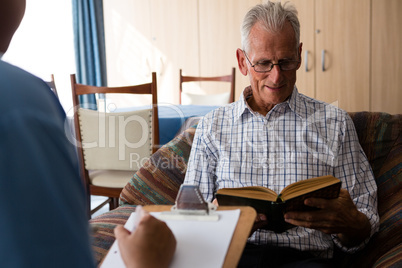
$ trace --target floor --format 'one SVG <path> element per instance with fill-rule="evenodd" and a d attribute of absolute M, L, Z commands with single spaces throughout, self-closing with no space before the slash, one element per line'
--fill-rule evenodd
<path fill-rule="evenodd" d="M 107 199 L 106 197 L 98 196 L 91 196 L 91 208 L 93 208 L 105 201 Z M 102 214 L 108 211 L 109 211 L 109 205 L 106 205 L 102 207 L 102 208 L 92 215 L 92 219 L 93 218 Z"/>

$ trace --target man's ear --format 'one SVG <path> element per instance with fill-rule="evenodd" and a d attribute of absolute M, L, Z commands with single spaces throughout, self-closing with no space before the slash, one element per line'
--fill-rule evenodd
<path fill-rule="evenodd" d="M 238 60 L 238 66 L 241 73 L 245 76 L 248 74 L 247 61 L 244 54 L 242 50 L 238 48 L 236 52 L 237 62 Z"/>

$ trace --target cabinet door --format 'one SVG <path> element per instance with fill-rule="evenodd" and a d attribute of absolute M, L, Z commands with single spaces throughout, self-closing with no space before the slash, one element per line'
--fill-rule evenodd
<path fill-rule="evenodd" d="M 154 51 L 152 46 L 150 18 L 150 5 L 149 1 L 135 0 L 123 0 L 119 1 L 109 0 L 103 0 L 106 54 L 107 64 L 108 86 L 119 86 L 149 82 L 151 79 L 153 57 Z"/>
<path fill-rule="evenodd" d="M 316 71 L 315 60 L 316 56 L 315 49 L 315 27 L 314 23 L 315 7 L 315 0 L 292 0 L 291 2 L 294 4 L 297 10 L 300 24 L 300 41 L 303 45 L 302 46 L 302 63 L 300 68 L 297 72 L 297 78 L 296 85 L 299 92 L 304 94 L 310 97 L 315 98 L 315 69 Z M 281 2 L 283 3 L 288 2 L 283 0 Z"/>
<path fill-rule="evenodd" d="M 146 83 L 151 81 L 151 73 L 156 71 L 158 86 L 158 99 L 160 103 L 178 103 L 179 93 L 179 68 L 184 68 L 190 72 L 199 73 L 199 52 L 197 4 L 197 0 L 154 0 L 150 1 L 136 0 L 104 0 L 104 9 L 108 82 L 112 86 Z M 121 105 L 127 106 L 147 102 L 145 98 L 134 101 L 126 96 L 122 98 L 111 96 L 113 100 Z"/>
<path fill-rule="evenodd" d="M 239 1 L 227 0 L 203 0 L 199 2 L 200 60 L 200 75 L 205 76 L 209 76 L 230 74 L 232 66 L 236 68 L 236 75 L 235 100 L 237 100 L 244 88 L 250 84 L 248 77 L 243 76 L 238 69 L 236 54 L 236 49 L 241 47 L 241 41 L 240 30 L 243 19 L 250 8 L 257 4 L 261 4 L 261 0 L 243 0 Z M 227 88 L 220 90 L 218 85 L 210 89 L 207 93 L 218 92 L 229 89 Z"/>
<path fill-rule="evenodd" d="M 372 17 L 372 35 L 371 40 L 372 44 L 371 53 L 372 57 L 371 80 L 371 110 L 376 111 L 387 112 L 393 114 L 402 113 L 402 51 L 402 33 L 400 25 L 400 14 L 402 14 L 402 1 L 398 0 L 372 0 L 372 6 L 373 10 Z"/>
<path fill-rule="evenodd" d="M 110 0 L 103 0 L 104 12 L 105 39 L 107 70 L 108 86 L 118 86 L 133 85 L 150 82 L 153 70 L 154 54 L 154 50 L 151 37 L 150 10 L 150 5 L 149 1 L 135 0 L 122 0 L 118 1 Z M 150 103 L 150 98 L 145 97 L 134 97 L 127 94 L 107 94 L 107 100 L 109 109 L 145 104 Z"/>
<path fill-rule="evenodd" d="M 316 61 L 315 65 L 316 71 L 316 98 L 331 103 L 337 103 L 339 107 L 349 112 L 369 110 L 370 78 L 370 0 L 335 0 L 331 1 L 327 0 L 315 0 L 316 7 L 315 11 L 316 23 Z"/>
<path fill-rule="evenodd" d="M 160 103 L 178 103 L 179 99 L 179 69 L 181 68 L 188 73 L 196 75 L 199 73 L 199 47 L 198 24 L 197 0 L 151 0 L 151 17 L 149 20 L 151 24 L 152 40 L 152 44 L 154 48 L 154 62 L 155 70 L 158 75 L 158 98 Z"/>

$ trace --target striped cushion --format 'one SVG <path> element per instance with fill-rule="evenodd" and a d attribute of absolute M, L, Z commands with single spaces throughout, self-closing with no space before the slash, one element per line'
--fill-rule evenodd
<path fill-rule="evenodd" d="M 174 204 L 180 186 L 183 182 L 187 167 L 188 158 L 190 153 L 191 147 L 195 132 L 195 126 L 185 131 L 170 142 L 159 149 L 144 165 L 134 176 L 121 192 L 120 201 L 122 205 L 126 204 L 135 205 L 164 204 Z"/>
<path fill-rule="evenodd" d="M 388 261 L 387 252 L 393 256 L 393 260 L 399 259 L 400 268 L 402 265 L 402 247 L 398 250 L 394 251 L 396 246 L 401 242 L 402 236 L 402 221 L 401 217 L 402 213 L 401 205 L 402 189 L 402 115 L 390 115 L 386 113 L 362 112 L 350 114 L 354 122 L 361 146 L 365 152 L 372 167 L 378 188 L 378 209 L 380 217 L 380 230 L 371 240 L 364 250 L 353 257 L 353 264 L 357 267 L 371 267 L 382 256 L 383 261 Z M 384 267 L 380 260 L 375 264 L 379 267 Z"/>
<path fill-rule="evenodd" d="M 402 243 L 399 244 L 399 245 L 395 247 L 385 254 L 379 258 L 375 264 L 372 266 L 377 268 L 390 267 L 398 268 L 402 267 L 402 258 L 401 254 L 402 250 Z"/>
<path fill-rule="evenodd" d="M 121 206 L 116 209 L 103 214 L 95 218 L 90 220 L 91 231 L 92 239 L 92 246 L 96 263 L 99 264 L 106 254 L 111 246 L 115 239 L 114 234 L 114 228 L 118 225 L 124 225 L 132 212 L 135 210 L 135 206 Z"/>

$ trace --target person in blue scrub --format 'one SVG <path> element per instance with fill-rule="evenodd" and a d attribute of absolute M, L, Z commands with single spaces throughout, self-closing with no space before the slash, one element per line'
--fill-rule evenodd
<path fill-rule="evenodd" d="M 86 215 L 85 194 L 82 182 L 80 178 L 77 158 L 74 147 L 67 138 L 64 126 L 66 115 L 55 95 L 44 81 L 21 69 L 0 60 L 0 237 L 0 267 L 95 267 L 90 245 L 89 226 Z M 145 264 L 167 267 L 174 253 L 176 242 L 172 233 L 165 223 L 145 214 L 141 220 L 136 232 L 131 233 L 118 227 L 116 233 L 121 243 L 124 260 L 128 267 Z M 5 53 L 13 35 L 22 20 L 25 10 L 25 0 L 0 0 L 0 56 Z M 160 257 L 156 258 L 143 250 L 151 250 Z"/>

